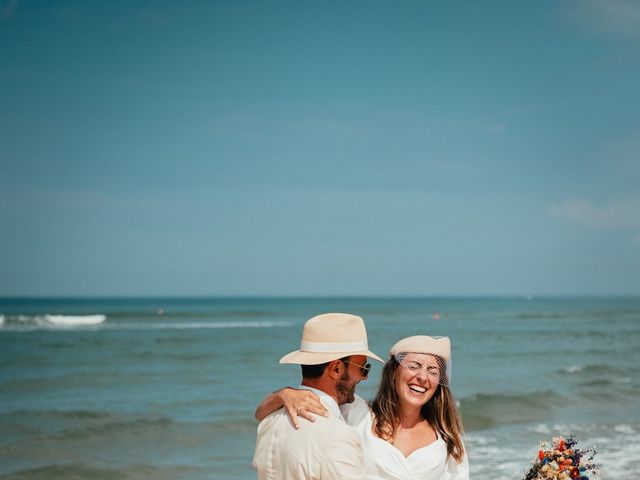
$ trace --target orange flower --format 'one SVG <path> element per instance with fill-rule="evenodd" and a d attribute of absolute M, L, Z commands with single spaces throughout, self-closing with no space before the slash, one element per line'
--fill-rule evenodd
<path fill-rule="evenodd" d="M 545 457 L 544 458 L 544 454 L 543 450 L 539 450 L 538 455 L 539 460 L 542 461 Z"/>

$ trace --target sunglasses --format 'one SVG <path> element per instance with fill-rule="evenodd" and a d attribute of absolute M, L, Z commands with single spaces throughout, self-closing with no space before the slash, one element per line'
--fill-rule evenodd
<path fill-rule="evenodd" d="M 367 378 L 372 366 L 369 362 L 363 365 L 361 365 L 351 362 L 344 360 L 342 360 L 343 363 L 348 364 L 354 365 L 359 368 L 360 368 L 362 377 Z"/>

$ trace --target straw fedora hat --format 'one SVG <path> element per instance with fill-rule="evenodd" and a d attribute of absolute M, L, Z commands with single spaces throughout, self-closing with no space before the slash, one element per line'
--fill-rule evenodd
<path fill-rule="evenodd" d="M 310 365 L 321 364 L 352 355 L 363 355 L 384 362 L 381 358 L 369 351 L 366 331 L 363 319 L 355 315 L 340 313 L 329 313 L 316 316 L 308 320 L 304 326 L 299 350 L 289 353 L 280 359 L 279 363 Z"/>

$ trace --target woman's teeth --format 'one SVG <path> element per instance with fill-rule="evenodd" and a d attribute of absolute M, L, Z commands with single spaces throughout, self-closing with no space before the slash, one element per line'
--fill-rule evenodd
<path fill-rule="evenodd" d="M 409 389 L 418 393 L 424 393 L 426 392 L 426 388 L 415 385 L 409 385 Z"/>

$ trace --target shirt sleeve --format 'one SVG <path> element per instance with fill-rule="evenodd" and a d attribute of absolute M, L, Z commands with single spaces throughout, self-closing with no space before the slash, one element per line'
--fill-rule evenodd
<path fill-rule="evenodd" d="M 320 476 L 321 480 L 364 480 L 365 477 L 363 455 L 360 439 L 355 430 L 345 424 L 342 428 L 336 429 L 329 439 L 323 457 L 323 463 Z"/>

